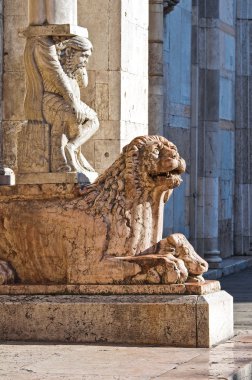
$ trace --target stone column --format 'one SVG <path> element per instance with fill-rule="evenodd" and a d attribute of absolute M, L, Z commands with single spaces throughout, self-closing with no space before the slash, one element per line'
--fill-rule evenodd
<path fill-rule="evenodd" d="M 149 0 L 149 110 L 148 114 L 149 120 L 149 134 L 157 134 L 164 135 L 164 86 L 163 49 L 164 27 L 164 14 L 170 13 L 179 2 L 181 0 Z"/>
<path fill-rule="evenodd" d="M 197 251 L 208 261 L 210 268 L 219 268 L 222 264 L 222 259 L 220 255 L 219 242 L 219 225 L 218 221 L 219 193 L 219 171 L 220 149 L 219 136 L 220 114 L 220 42 L 219 31 L 216 26 L 216 20 L 219 15 L 219 2 L 216 2 L 214 7 L 208 2 L 203 2 L 195 0 L 193 3 L 193 26 L 192 33 L 193 37 L 192 60 L 192 100 L 193 98 L 192 109 L 191 150 L 194 156 L 191 167 L 191 208 L 190 212 L 192 217 L 191 235 L 193 244 L 197 247 Z"/>
<path fill-rule="evenodd" d="M 164 90 L 163 75 L 163 37 L 164 33 L 163 22 L 163 17 L 164 7 L 163 0 L 149 0 L 149 134 L 158 134 L 163 135 L 164 114 L 163 113 Z"/>
<path fill-rule="evenodd" d="M 70 24 L 77 25 L 77 0 L 29 0 L 29 25 L 42 25 L 46 23 L 51 24 Z"/>
<path fill-rule="evenodd" d="M 237 50 L 236 83 L 236 96 L 235 100 L 236 110 L 235 141 L 236 141 L 235 160 L 235 220 L 234 224 L 235 244 L 235 255 L 252 255 L 252 209 L 251 205 L 252 199 L 252 157 L 251 152 L 252 130 L 251 105 L 252 99 L 252 65 L 251 52 L 252 30 L 252 5 L 250 0 L 237 0 L 236 28 L 237 34 L 236 38 Z"/>

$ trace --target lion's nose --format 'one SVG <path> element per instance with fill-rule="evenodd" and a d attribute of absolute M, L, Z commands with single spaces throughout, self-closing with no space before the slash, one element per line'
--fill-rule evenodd
<path fill-rule="evenodd" d="M 179 161 L 179 165 L 177 169 L 179 173 L 180 174 L 185 172 L 186 168 L 186 163 L 184 159 L 182 158 L 180 158 Z"/>
<path fill-rule="evenodd" d="M 205 273 L 208 269 L 208 263 L 206 262 L 201 262 L 200 265 L 201 267 L 204 271 Z"/>

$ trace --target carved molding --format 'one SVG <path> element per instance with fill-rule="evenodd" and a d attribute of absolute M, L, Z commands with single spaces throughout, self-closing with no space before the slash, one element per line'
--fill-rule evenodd
<path fill-rule="evenodd" d="M 167 14 L 171 12 L 172 10 L 173 12 L 174 7 L 181 1 L 179 0 L 164 0 L 164 13 Z"/>

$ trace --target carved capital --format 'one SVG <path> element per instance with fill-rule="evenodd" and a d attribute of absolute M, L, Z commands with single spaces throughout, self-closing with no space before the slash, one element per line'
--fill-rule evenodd
<path fill-rule="evenodd" d="M 172 10 L 173 12 L 174 7 L 181 1 L 179 0 L 165 0 L 163 1 L 164 7 L 164 13 L 167 14 L 171 12 Z"/>

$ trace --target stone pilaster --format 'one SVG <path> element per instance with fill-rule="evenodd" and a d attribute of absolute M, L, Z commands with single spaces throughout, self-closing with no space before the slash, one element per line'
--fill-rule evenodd
<path fill-rule="evenodd" d="M 149 0 L 149 134 L 164 134 L 164 79 L 163 56 L 164 21 L 164 14 L 171 12 L 174 8 L 175 5 L 179 3 L 179 0 L 168 1 L 160 0 Z"/>
<path fill-rule="evenodd" d="M 17 142 L 19 126 L 24 119 L 23 104 L 25 89 L 25 77 L 23 63 L 23 52 L 25 44 L 25 38 L 19 38 L 19 31 L 25 28 L 28 24 L 28 0 L 21 0 L 17 2 L 4 2 L 3 13 L 3 35 L 3 49 L 4 53 L 3 62 L 3 91 L 2 116 L 3 150 L 3 161 L 5 166 L 10 167 L 17 175 Z"/>
<path fill-rule="evenodd" d="M 236 141 L 235 162 L 235 221 L 234 225 L 235 243 L 235 254 L 242 255 L 251 255 L 252 235 L 252 209 L 251 205 L 252 195 L 252 164 L 251 157 L 252 125 L 251 112 L 252 90 L 252 64 L 251 53 L 252 29 L 252 3 L 248 0 L 237 0 L 237 13 L 236 28 L 237 32 L 236 39 L 237 48 L 236 85 L 236 97 L 235 101 L 236 109 L 236 114 L 235 137 Z"/>
<path fill-rule="evenodd" d="M 2 81 L 1 79 L 0 92 L 0 98 L 1 102 L 0 111 L 0 186 L 11 186 L 15 184 L 15 176 L 13 170 L 5 167 L 4 156 L 4 140 L 3 142 L 4 135 L 3 131 L 2 114 L 3 94 Z M 0 76 L 2 80 L 3 74 L 3 38 L 4 40 L 3 31 L 3 1 L 1 0 L 0 3 L 0 34 L 1 38 L 0 47 Z"/>
<path fill-rule="evenodd" d="M 78 24 L 88 28 L 90 40 L 94 43 L 94 50 L 89 63 L 89 90 L 82 94 L 85 102 L 97 110 L 100 126 L 99 130 L 90 141 L 85 144 L 85 150 L 88 159 L 98 172 L 102 172 L 106 168 L 116 159 L 123 146 L 136 136 L 148 134 L 148 6 L 148 0 L 131 0 L 127 1 L 109 0 L 78 0 Z"/>
<path fill-rule="evenodd" d="M 192 99 L 197 100 L 192 102 L 191 151 L 194 157 L 191 157 L 191 201 L 190 214 L 192 218 L 191 229 L 192 242 L 197 247 L 197 251 L 208 261 L 210 268 L 216 268 L 221 267 L 222 259 L 220 255 L 219 242 L 218 238 L 219 234 L 218 213 L 219 201 L 219 166 L 220 152 L 219 135 L 220 113 L 220 44 L 219 31 L 216 27 L 217 23 L 219 2 L 215 7 L 207 2 L 196 1 L 193 2 L 193 22 L 192 33 L 193 37 L 192 56 Z"/>

